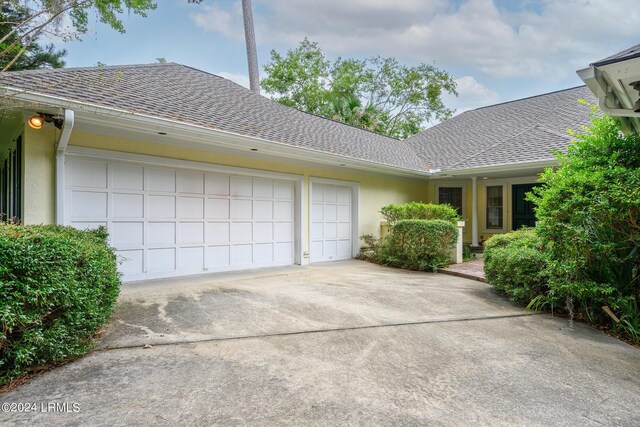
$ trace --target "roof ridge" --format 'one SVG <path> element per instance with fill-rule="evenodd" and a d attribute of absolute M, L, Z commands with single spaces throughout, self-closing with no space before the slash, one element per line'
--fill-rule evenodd
<path fill-rule="evenodd" d="M 117 65 L 86 66 L 80 67 L 50 68 L 40 68 L 36 69 L 7 71 L 4 73 L 17 74 L 26 74 L 49 73 L 58 73 L 70 71 L 101 70 L 126 69 L 137 68 L 172 66 L 182 66 L 184 65 L 174 62 L 167 62 L 165 63 L 153 63 L 139 64 Z"/>
<path fill-rule="evenodd" d="M 534 95 L 522 98 L 512 100 L 490 105 L 477 108 L 472 110 L 468 110 L 457 116 L 462 116 L 463 114 L 471 112 L 490 108 L 512 103 L 528 100 L 545 96 L 556 94 L 562 92 L 573 90 L 580 88 L 585 88 L 587 85 L 579 85 L 573 87 L 562 89 L 541 94 Z"/>

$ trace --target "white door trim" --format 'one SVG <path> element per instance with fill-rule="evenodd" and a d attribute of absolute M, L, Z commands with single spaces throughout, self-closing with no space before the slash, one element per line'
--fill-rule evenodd
<path fill-rule="evenodd" d="M 70 156 L 78 157 L 107 159 L 140 164 L 188 169 L 233 175 L 276 179 L 292 181 L 294 186 L 294 263 L 298 265 L 302 264 L 304 248 L 302 242 L 303 234 L 303 213 L 305 212 L 303 204 L 303 191 L 304 175 L 299 175 L 246 168 L 183 160 L 129 153 L 74 146 L 68 146 L 65 155 L 65 159 Z M 64 211 L 63 218 L 67 218 Z"/>
<path fill-rule="evenodd" d="M 352 255 L 353 259 L 359 254 L 360 249 L 359 240 L 359 221 L 360 199 L 360 183 L 354 181 L 338 180 L 316 177 L 309 177 L 309 224 L 311 224 L 311 205 L 313 198 L 313 184 L 325 184 L 348 187 L 351 187 L 351 215 L 352 227 L 351 225 Z"/>

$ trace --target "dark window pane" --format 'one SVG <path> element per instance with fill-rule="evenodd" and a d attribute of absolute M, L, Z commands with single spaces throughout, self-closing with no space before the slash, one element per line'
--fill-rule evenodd
<path fill-rule="evenodd" d="M 462 207 L 463 203 L 462 192 L 462 187 L 439 187 L 438 198 L 439 204 L 448 204 L 455 208 L 459 215 L 462 216 Z"/>

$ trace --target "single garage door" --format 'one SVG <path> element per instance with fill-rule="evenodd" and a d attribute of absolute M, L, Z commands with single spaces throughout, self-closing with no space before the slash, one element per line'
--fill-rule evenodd
<path fill-rule="evenodd" d="M 211 272 L 294 264 L 294 181 L 215 173 L 197 170 L 150 166 L 143 164 L 70 156 L 66 163 L 66 188 L 65 209 L 66 223 L 82 229 L 103 225 L 107 227 L 111 236 L 111 242 L 122 258 L 121 270 L 125 280 L 136 280 Z"/>
<path fill-rule="evenodd" d="M 337 185 L 317 183 L 312 183 L 311 232 L 311 262 L 317 262 L 350 259 L 352 255 L 352 187 Z"/>

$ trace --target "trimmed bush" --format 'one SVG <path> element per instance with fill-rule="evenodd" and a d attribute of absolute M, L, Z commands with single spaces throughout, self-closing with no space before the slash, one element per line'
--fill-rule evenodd
<path fill-rule="evenodd" d="M 510 299 L 521 302 L 528 303 L 536 297 L 546 291 L 546 285 L 548 281 L 547 260 L 542 249 L 542 240 L 535 233 L 534 229 L 524 228 L 513 232 L 493 236 L 486 242 L 483 254 L 484 264 L 484 270 L 487 282 L 497 289 L 506 293 Z"/>
<path fill-rule="evenodd" d="M 0 384 L 28 372 L 29 368 L 52 362 L 58 362 L 85 353 L 93 347 L 95 333 L 110 319 L 119 293 L 120 281 L 115 253 L 107 244 L 107 233 L 103 227 L 92 231 L 80 231 L 70 227 L 54 226 L 25 226 L 2 224 L 0 228 L 0 320 L 2 331 L 0 338 Z"/>
<path fill-rule="evenodd" d="M 430 220 L 413 219 L 396 221 L 390 234 L 384 241 L 379 250 L 377 256 L 377 261 L 391 266 L 415 270 L 423 270 L 434 271 L 438 268 L 449 264 L 451 249 L 457 240 L 457 227 L 449 221 L 441 220 Z"/>
<path fill-rule="evenodd" d="M 443 204 L 429 204 L 418 202 L 411 202 L 400 205 L 391 204 L 383 207 L 380 212 L 384 218 L 388 222 L 390 227 L 393 227 L 396 222 L 403 220 L 417 219 L 426 220 L 442 220 L 450 222 L 454 224 L 461 219 L 456 210 L 449 205 Z"/>

